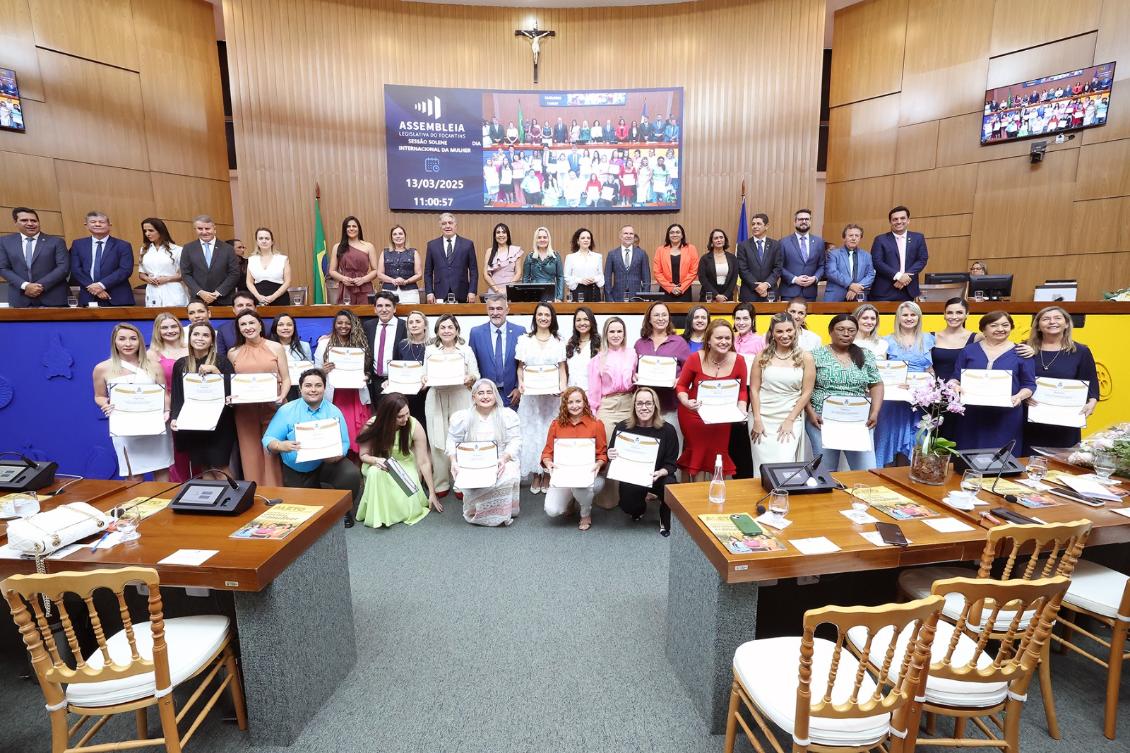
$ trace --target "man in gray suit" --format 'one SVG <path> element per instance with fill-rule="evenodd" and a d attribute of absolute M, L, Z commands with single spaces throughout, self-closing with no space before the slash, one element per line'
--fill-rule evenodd
<path fill-rule="evenodd" d="M 190 299 L 198 299 L 209 305 L 232 305 L 234 293 L 240 281 L 239 259 L 232 246 L 216 238 L 216 230 L 214 220 L 208 215 L 200 215 L 194 219 L 193 224 L 198 239 L 185 245 L 182 251 L 180 264 L 184 284 L 188 287 Z"/>
<path fill-rule="evenodd" d="M 633 225 L 625 225 L 620 230 L 621 245 L 607 253 L 604 275 L 605 281 L 606 300 L 610 302 L 620 302 L 641 292 L 650 292 L 651 284 L 651 264 L 646 252 L 635 244 L 635 233 Z"/>
<path fill-rule="evenodd" d="M 67 278 L 69 270 L 68 253 L 63 239 L 41 233 L 38 212 L 26 207 L 16 207 L 11 213 L 19 232 L 0 237 L 0 274 L 9 284 L 8 302 L 14 308 L 29 307 L 66 306 L 68 293 Z"/>
<path fill-rule="evenodd" d="M 739 244 L 736 250 L 737 263 L 741 282 L 739 293 L 739 301 L 766 301 L 769 293 L 775 293 L 781 274 L 782 262 L 780 242 L 767 236 L 769 219 L 766 213 L 755 213 L 750 220 L 751 237 Z"/>

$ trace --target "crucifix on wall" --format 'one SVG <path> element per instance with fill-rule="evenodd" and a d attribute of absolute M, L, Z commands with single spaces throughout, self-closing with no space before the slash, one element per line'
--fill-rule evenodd
<path fill-rule="evenodd" d="M 538 84 L 538 76 L 540 52 L 540 43 L 543 38 L 552 37 L 556 36 L 556 32 L 552 30 L 539 30 L 536 18 L 531 29 L 521 29 L 515 30 L 515 36 L 519 36 L 527 38 L 531 45 L 531 49 L 533 60 L 533 83 Z"/>

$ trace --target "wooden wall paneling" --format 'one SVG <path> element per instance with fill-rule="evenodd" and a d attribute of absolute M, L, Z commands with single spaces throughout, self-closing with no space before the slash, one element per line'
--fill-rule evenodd
<path fill-rule="evenodd" d="M 936 216 L 913 216 L 912 221 L 912 229 L 922 233 L 928 238 L 941 238 L 963 236 L 969 236 L 972 228 L 972 213 L 962 214 Z"/>
<path fill-rule="evenodd" d="M 210 214 L 218 225 L 229 225 L 233 224 L 230 192 L 228 182 L 154 172 L 151 173 L 153 198 L 157 213 L 161 218 L 188 221 L 201 214 Z"/>
<path fill-rule="evenodd" d="M 29 0 L 37 45 L 44 48 L 134 71 L 138 70 L 137 38 L 135 34 L 130 0 Z"/>
<path fill-rule="evenodd" d="M 851 223 L 860 224 L 864 231 L 862 246 L 870 249 L 870 241 L 877 235 L 889 231 L 888 212 L 895 204 L 893 197 L 893 179 L 890 175 L 882 177 L 828 184 L 826 188 L 826 207 L 822 235 L 828 242 L 839 243 L 844 225 Z M 778 227 L 770 233 L 774 238 L 786 234 L 792 229 L 791 216 L 782 227 Z"/>
<path fill-rule="evenodd" d="M 1081 200 L 1130 195 L 1130 138 L 1086 145 L 1080 149 L 1078 186 L 1075 198 Z"/>
<path fill-rule="evenodd" d="M 991 273 L 1014 274 L 1013 291 L 1013 300 L 1031 300 L 1034 287 L 1049 279 L 1076 279 L 1078 283 L 1078 299 L 1083 300 L 1101 300 L 1102 293 L 1123 287 L 1127 284 L 1125 253 L 1107 253 L 1081 255 L 1069 254 L 1010 259 L 996 259 L 988 261 Z"/>
<path fill-rule="evenodd" d="M 26 129 L 23 133 L 4 130 L 0 130 L 0 150 L 47 157 L 53 157 L 56 153 L 56 124 L 53 114 L 54 109 L 51 104 L 33 100 L 23 99 L 22 104 Z"/>
<path fill-rule="evenodd" d="M 1130 25 L 1130 3 L 1120 0 L 1106 0 L 1103 4 L 1099 21 L 1094 63 L 1099 64 L 1116 60 L 1123 61 L 1122 65 L 1116 66 L 1115 75 L 1117 81 L 1130 79 L 1130 66 L 1125 65 L 1125 61 L 1130 60 L 1130 34 L 1126 33 Z"/>
<path fill-rule="evenodd" d="M 939 124 L 938 150 L 936 164 L 940 167 L 1006 159 L 1030 154 L 1033 143 L 1042 139 L 1028 139 L 1014 142 L 985 145 L 980 144 L 982 117 L 981 113 L 970 114 L 943 119 Z M 1061 144 L 1050 141 L 1047 146 L 1047 153 L 1077 150 L 1080 146 L 1079 140 L 1075 139 Z"/>
<path fill-rule="evenodd" d="M 1048 153 L 1042 163 L 1034 166 L 1024 157 L 979 164 L 970 253 L 973 258 L 1025 257 L 1064 253 L 1068 250 L 1068 229 L 1070 225 L 1079 149 Z"/>
<path fill-rule="evenodd" d="M 4 178 L 0 183 L 0 204 L 12 206 L 28 206 L 40 210 L 56 210 L 60 208 L 58 187 L 55 174 L 53 161 L 48 158 L 9 152 L 0 152 L 0 161 L 4 166 Z"/>
<path fill-rule="evenodd" d="M 898 128 L 898 94 L 893 94 L 832 108 L 829 118 L 829 156 L 827 168 L 827 181 L 833 182 L 871 177 L 893 173 L 895 169 Z"/>
<path fill-rule="evenodd" d="M 147 151 L 151 170 L 225 180 L 228 176 L 221 86 L 212 6 L 208 3 L 179 0 L 148 0 L 133 5 L 138 46 Z M 170 35 L 170 28 L 178 32 Z"/>
<path fill-rule="evenodd" d="M 837 106 L 898 92 L 902 84 L 902 68 L 906 35 L 906 24 L 908 0 L 869 0 L 836 11 L 834 35 L 836 52 L 832 57 L 830 80 L 830 106 Z M 849 44 L 848 40 L 859 40 L 860 44 Z"/>
<path fill-rule="evenodd" d="M 1103 253 L 1119 251 L 1121 230 L 1119 221 L 1123 203 L 1126 199 L 1119 197 L 1074 202 L 1072 208 L 1072 220 L 1069 247 L 1073 253 Z"/>
<path fill-rule="evenodd" d="M 1040 45 L 1050 39 L 1060 39 L 1098 29 L 1100 10 L 1104 4 L 1103 0 L 1073 0 L 1069 3 L 1058 0 L 1026 0 L 1019 2 L 1012 0 L 998 0 L 995 5 L 992 27 L 991 56 Z M 1122 0 L 1106 0 L 1116 2 Z"/>
<path fill-rule="evenodd" d="M 929 255 L 928 270 L 936 272 L 964 272 L 968 270 L 971 259 L 969 254 L 970 236 L 956 236 L 954 237 L 945 237 L 927 238 L 927 246 Z"/>
<path fill-rule="evenodd" d="M 909 6 L 907 17 L 906 51 L 902 74 L 900 125 L 908 125 L 981 110 L 990 43 L 994 3 L 981 0 L 914 0 Z M 834 58 L 840 49 L 837 38 Z"/>
<path fill-rule="evenodd" d="M 974 194 L 977 187 L 977 165 L 970 164 L 895 175 L 893 193 L 896 203 L 908 206 L 913 213 L 928 216 L 971 213 L 974 208 Z"/>
<path fill-rule="evenodd" d="M 60 160 L 55 160 L 55 166 L 67 240 L 71 241 L 85 232 L 84 226 L 85 214 L 94 209 L 110 216 L 113 235 L 130 241 L 136 248 L 141 219 L 155 214 L 150 175 L 146 172 Z"/>
<path fill-rule="evenodd" d="M 35 45 L 35 39 L 30 9 L 27 0 L 0 0 L 0 19 L 4 20 L 0 28 L 0 67 L 8 68 L 16 71 L 22 99 L 43 101 L 44 95 Z"/>
<path fill-rule="evenodd" d="M 936 166 L 939 121 L 933 120 L 927 122 L 899 127 L 897 131 L 895 165 L 894 172 L 899 173 L 932 169 Z"/>
<path fill-rule="evenodd" d="M 1087 67 L 1093 65 L 1098 32 L 1092 32 L 1052 42 L 1009 54 L 992 58 L 989 63 L 985 90 Z M 983 108 L 983 99 L 978 105 Z"/>
<path fill-rule="evenodd" d="M 46 211 L 37 209 L 42 231 L 52 235 L 63 235 L 62 213 L 55 211 Z M 0 205 L 0 227 L 5 228 L 4 233 L 15 232 L 15 225 L 11 218 L 11 213 L 15 206 L 8 206 Z"/>
<path fill-rule="evenodd" d="M 141 170 L 148 170 L 140 80 L 137 73 L 46 50 L 40 49 L 39 57 L 49 104 L 57 101 L 61 106 L 52 106 L 51 113 L 59 136 L 55 145 L 55 156 L 64 159 Z"/>

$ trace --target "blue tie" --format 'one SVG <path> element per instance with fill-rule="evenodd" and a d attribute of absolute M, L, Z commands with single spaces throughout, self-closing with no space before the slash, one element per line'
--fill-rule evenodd
<path fill-rule="evenodd" d="M 493 357 L 495 368 L 495 373 L 497 377 L 502 374 L 503 354 L 502 349 L 501 328 L 496 328 L 495 335 L 494 350 Z"/>
<path fill-rule="evenodd" d="M 103 246 L 104 242 L 100 240 L 96 242 L 96 248 L 92 268 L 91 276 L 96 281 L 100 278 L 102 254 Z"/>
<path fill-rule="evenodd" d="M 206 263 L 206 266 L 210 268 L 211 264 L 212 256 L 212 249 L 210 243 L 204 243 L 204 255 Z"/>

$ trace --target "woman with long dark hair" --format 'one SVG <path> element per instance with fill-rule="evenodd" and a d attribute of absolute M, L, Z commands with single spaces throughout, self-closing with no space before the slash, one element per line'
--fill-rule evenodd
<path fill-rule="evenodd" d="M 492 243 L 484 265 L 484 277 L 492 292 L 505 296 L 507 285 L 523 278 L 523 250 L 520 246 L 512 244 L 510 228 L 504 223 L 497 223 L 492 231 Z"/>
<path fill-rule="evenodd" d="M 427 345 L 424 356 L 425 362 L 434 356 L 451 356 L 457 353 L 464 361 L 464 382 L 458 385 L 428 386 L 425 403 L 427 433 L 431 449 L 432 468 L 437 492 L 441 498 L 449 492 L 451 478 L 447 448 L 447 437 L 449 425 L 454 414 L 469 407 L 472 401 L 467 388 L 479 378 L 477 359 L 471 349 L 462 338 L 458 318 L 449 312 L 437 318 L 434 328 L 435 337 Z"/>
<path fill-rule="evenodd" d="M 530 476 L 532 493 L 536 494 L 548 489 L 548 478 L 543 474 L 538 439 L 548 432 L 549 424 L 558 414 L 561 393 L 567 386 L 566 360 L 564 343 L 559 336 L 556 312 L 551 304 L 542 301 L 535 308 L 529 333 L 518 338 L 514 357 L 518 364 L 518 389 L 521 396 L 517 413 L 524 431 L 535 440 L 524 444 L 521 456 L 521 469 L 523 476 Z M 553 394 L 525 395 L 525 380 L 526 370 L 534 367 L 540 369 L 557 368 L 559 389 Z"/>
<path fill-rule="evenodd" d="M 368 305 L 368 295 L 374 292 L 372 282 L 376 276 L 379 262 L 375 245 L 363 239 L 363 231 L 358 219 L 354 216 L 349 216 L 343 221 L 339 243 L 334 246 L 330 259 L 327 276 L 339 282 L 338 304 L 349 305 Z"/>
<path fill-rule="evenodd" d="M 587 391 L 589 386 L 589 376 L 588 367 L 591 360 L 601 349 L 601 336 L 596 330 L 596 319 L 591 309 L 586 306 L 580 306 L 575 310 L 573 320 L 573 332 L 566 344 L 565 349 L 568 375 L 567 386 L 578 386 Z"/>
<path fill-rule="evenodd" d="M 702 305 L 693 305 L 685 315 L 685 325 L 682 337 L 687 341 L 690 352 L 694 353 L 699 351 L 703 348 L 706 329 L 710 321 L 710 315 L 708 309 Z"/>
<path fill-rule="evenodd" d="M 177 419 L 185 402 L 184 375 L 219 375 L 223 377 L 225 398 L 230 396 L 230 379 L 234 369 L 228 359 L 217 353 L 215 333 L 209 323 L 195 323 L 188 327 L 188 354 L 174 362 L 171 380 L 171 427 L 176 449 L 187 454 L 189 461 L 189 476 L 202 473 L 203 478 L 219 479 L 230 473 L 229 462 L 236 437 L 233 409 L 225 404 L 214 429 L 210 431 L 182 430 L 177 429 Z"/>
<path fill-rule="evenodd" d="M 600 253 L 596 251 L 594 238 L 591 230 L 582 227 L 575 231 L 571 240 L 571 253 L 564 259 L 564 272 L 565 284 L 573 294 L 574 300 L 588 302 L 599 302 L 602 298 L 604 279 L 602 259 Z"/>
<path fill-rule="evenodd" d="M 721 228 L 715 228 L 709 234 L 707 250 L 699 261 L 698 277 L 700 284 L 700 300 L 706 302 L 723 302 L 735 300 L 738 271 L 738 264 L 736 256 L 729 252 L 729 243 L 727 234 Z"/>
<path fill-rule="evenodd" d="M 359 504 L 356 521 L 370 527 L 389 527 L 401 522 L 411 525 L 426 517 L 430 508 L 442 513 L 443 509 L 435 494 L 428 443 L 422 425 L 412 417 L 405 397 L 398 393 L 386 393 L 378 404 L 376 414 L 366 425 L 357 438 L 365 483 L 364 492 Z M 406 493 L 396 478 L 400 473 L 417 487 L 412 494 Z"/>
<path fill-rule="evenodd" d="M 140 261 L 138 271 L 140 279 L 146 283 L 145 303 L 146 307 L 163 307 L 187 305 L 188 300 L 187 292 L 182 282 L 180 263 L 182 247 L 174 243 L 166 225 L 160 218 L 149 217 L 142 220 L 141 227 L 143 239 L 139 246 Z"/>
<path fill-rule="evenodd" d="M 672 223 L 666 231 L 664 244 L 656 248 L 653 259 L 653 276 L 670 301 L 691 301 L 692 284 L 698 279 L 699 264 L 700 260 L 697 248 L 692 244 L 686 242 L 685 230 L 679 223 Z"/>
<path fill-rule="evenodd" d="M 284 348 L 291 378 L 291 385 L 287 398 L 288 402 L 300 398 L 299 389 L 297 383 L 302 372 L 309 368 L 315 368 L 310 344 L 301 339 L 295 319 L 290 314 L 284 313 L 274 318 L 270 335 L 270 339 L 281 344 Z"/>
<path fill-rule="evenodd" d="M 283 345 L 267 339 L 261 317 L 255 311 L 245 311 L 236 318 L 236 345 L 226 353 L 236 374 L 272 374 L 275 378 L 278 392 L 274 402 L 238 404 L 234 407 L 236 430 L 244 479 L 256 481 L 260 486 L 283 486 L 279 456 L 268 451 L 262 446 L 262 439 L 279 405 L 284 403 L 290 387 L 289 369 Z"/>
<path fill-rule="evenodd" d="M 329 375 L 335 367 L 333 349 L 349 348 L 362 351 L 363 372 L 367 381 L 372 373 L 373 355 L 359 319 L 352 311 L 343 308 L 335 316 L 331 331 L 320 338 L 314 353 L 314 363 L 328 375 L 325 390 L 325 398 L 330 400 L 343 413 L 350 442 L 349 451 L 357 452 L 357 435 L 371 417 L 370 394 L 367 386 L 359 388 L 334 388 L 329 385 Z"/>
<path fill-rule="evenodd" d="M 379 256 L 376 269 L 378 278 L 382 283 L 381 288 L 395 293 L 401 304 L 420 304 L 420 293 L 418 282 L 423 276 L 423 271 L 421 255 L 416 248 L 407 246 L 407 237 L 405 228 L 398 224 L 390 229 L 389 238 L 390 244 Z"/>

